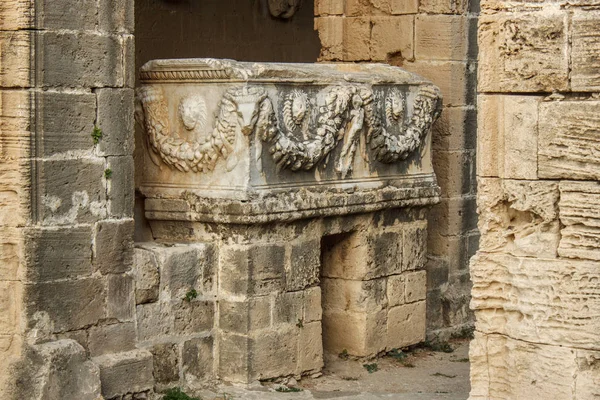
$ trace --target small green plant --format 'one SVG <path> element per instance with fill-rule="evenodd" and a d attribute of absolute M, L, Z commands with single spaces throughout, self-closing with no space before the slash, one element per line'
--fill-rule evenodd
<path fill-rule="evenodd" d="M 347 360 L 349 358 L 349 354 L 347 350 L 345 349 L 343 349 L 341 353 L 340 352 L 338 356 L 340 359 Z"/>
<path fill-rule="evenodd" d="M 183 299 L 184 301 L 191 302 L 191 300 L 192 300 L 198 297 L 198 292 L 194 289 L 190 289 L 192 290 L 188 291 Z"/>
<path fill-rule="evenodd" d="M 415 368 L 415 364 L 409 361 L 403 361 L 402 364 L 404 367 L 409 368 Z"/>
<path fill-rule="evenodd" d="M 304 327 L 303 322 L 303 320 L 302 319 L 298 319 L 298 321 L 296 325 L 298 328 L 302 328 Z"/>
<path fill-rule="evenodd" d="M 370 374 L 375 372 L 378 371 L 378 367 L 377 363 L 372 363 L 370 364 L 363 364 L 363 366 L 367 371 Z"/>
<path fill-rule="evenodd" d="M 112 177 L 113 171 L 109 168 L 104 171 L 104 175 L 106 179 L 110 179 Z"/>
<path fill-rule="evenodd" d="M 356 377 L 346 376 L 342 376 L 342 379 L 346 381 L 356 381 L 359 379 Z"/>
<path fill-rule="evenodd" d="M 201 398 L 197 397 L 191 397 L 185 393 L 179 388 L 173 388 L 168 390 L 163 398 L 163 400 L 202 400 Z"/>
<path fill-rule="evenodd" d="M 304 389 L 293 387 L 280 386 L 276 388 L 275 391 L 285 393 L 300 392 Z"/>
<path fill-rule="evenodd" d="M 98 144 L 103 135 L 103 133 L 101 129 L 96 125 L 94 125 L 93 131 L 91 135 L 91 136 L 93 139 L 94 144 Z"/>
<path fill-rule="evenodd" d="M 408 356 L 408 354 L 398 349 L 392 349 L 391 351 L 387 353 L 387 357 L 388 356 L 395 359 L 396 361 L 401 362 L 407 358 Z"/>

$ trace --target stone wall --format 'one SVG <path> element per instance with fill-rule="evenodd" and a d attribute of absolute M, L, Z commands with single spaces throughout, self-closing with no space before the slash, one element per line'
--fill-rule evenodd
<path fill-rule="evenodd" d="M 599 269 L 600 201 L 598 155 L 600 65 L 598 61 L 600 13 L 596 3 L 586 1 L 530 2 L 483 1 L 479 32 L 480 58 L 479 78 L 478 205 L 480 215 L 481 249 L 472 261 L 473 297 L 472 305 L 477 319 L 475 340 L 471 344 L 471 399 L 524 398 L 587 400 L 600 397 L 600 322 Z"/>
<path fill-rule="evenodd" d="M 152 388 L 150 353 L 135 350 L 131 267 L 133 258 L 133 100 L 134 96 L 133 1 L 29 0 L 11 0 L 0 5 L 0 176 L 0 359 L 1 367 L 0 398 L 55 399 L 64 398 L 97 399 L 101 392 L 110 399 L 126 384 L 128 392 L 143 392 Z M 119 377 L 124 369 L 135 371 L 133 381 L 126 382 Z"/>
<path fill-rule="evenodd" d="M 459 333 L 472 325 L 472 315 L 468 306 L 471 288 L 468 267 L 468 261 L 478 248 L 477 217 L 475 213 L 475 155 L 477 120 L 475 87 L 477 63 L 476 29 L 479 1 L 422 0 L 317 0 L 315 4 L 315 26 L 322 42 L 320 61 L 383 62 L 398 66 L 426 77 L 441 88 L 444 99 L 444 112 L 434 127 L 433 138 L 433 153 L 434 167 L 442 193 L 442 202 L 435 207 L 428 218 L 431 226 L 435 227 L 429 234 L 427 274 L 428 278 L 427 311 L 428 334 L 430 338 L 446 339 L 451 333 Z"/>

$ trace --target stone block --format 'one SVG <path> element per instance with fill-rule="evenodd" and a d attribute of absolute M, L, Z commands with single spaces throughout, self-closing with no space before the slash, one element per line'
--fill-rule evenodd
<path fill-rule="evenodd" d="M 414 23 L 414 17 L 410 16 L 395 16 L 391 17 L 372 17 L 370 22 L 371 26 L 370 39 L 370 56 L 371 60 L 384 61 L 391 57 L 412 60 L 414 59 L 414 45 L 413 41 Z"/>
<path fill-rule="evenodd" d="M 96 400 L 101 397 L 100 374 L 99 367 L 89 360 L 84 349 L 76 342 L 72 340 L 60 340 L 48 342 L 40 345 L 33 346 L 30 354 L 33 360 L 37 360 L 34 366 L 26 366 L 22 371 L 23 375 L 29 378 L 25 384 L 18 384 L 21 397 L 29 399 L 71 399 Z"/>
<path fill-rule="evenodd" d="M 402 262 L 402 271 L 421 269 L 425 266 L 427 246 L 427 221 L 417 221 L 417 222 L 405 225 L 403 229 L 403 239 Z"/>
<path fill-rule="evenodd" d="M 414 14 L 418 13 L 418 7 L 419 5 L 418 0 L 390 0 L 390 10 L 393 15 L 408 14 Z"/>
<path fill-rule="evenodd" d="M 552 346 L 523 342 L 499 335 L 483 335 L 477 332 L 471 352 L 470 350 L 472 386 L 471 398 L 475 400 L 507 398 L 514 399 L 573 399 L 574 378 L 577 374 L 577 366 L 575 360 L 575 350 L 564 347 Z"/>
<path fill-rule="evenodd" d="M 340 15 L 344 14 L 344 0 L 315 0 L 314 11 L 315 16 L 336 15 Z"/>
<path fill-rule="evenodd" d="M 98 147 L 100 154 L 110 156 L 128 156 L 132 154 L 134 145 L 133 141 L 134 119 L 134 91 L 131 89 L 122 89 L 108 88 L 96 90 L 97 101 L 98 105 L 98 114 L 97 125 L 102 131 L 102 137 L 98 143 Z"/>
<path fill-rule="evenodd" d="M 36 137 L 36 151 L 38 157 L 47 157 L 68 151 L 85 150 L 91 150 L 94 144 L 91 134 L 92 134 L 96 117 L 96 100 L 94 94 L 43 92 L 36 94 L 36 111 L 38 115 L 36 122 L 36 130 L 38 137 Z"/>
<path fill-rule="evenodd" d="M 252 381 L 272 378 L 282 376 L 291 375 L 296 372 L 298 359 L 298 343 L 299 339 L 298 330 L 296 326 L 264 332 L 250 337 L 250 350 L 249 354 L 250 364 L 250 378 Z"/>
<path fill-rule="evenodd" d="M 390 350 L 396 348 L 400 348 L 420 343 L 425 340 L 426 326 L 426 301 L 420 301 L 414 303 L 402 305 L 390 308 L 387 317 L 386 350 Z"/>
<path fill-rule="evenodd" d="M 544 121 L 544 115 L 538 116 L 538 109 L 543 97 L 529 96 L 519 96 L 479 95 L 479 123 L 477 163 L 477 169 L 479 176 L 496 176 L 514 179 L 538 179 L 538 121 Z"/>
<path fill-rule="evenodd" d="M 347 17 L 343 19 L 342 42 L 342 60 L 347 61 L 353 61 L 370 60 L 371 52 L 371 22 L 370 18 L 364 17 Z M 378 46 L 383 48 L 384 42 Z M 379 31 L 383 31 L 382 26 Z"/>
<path fill-rule="evenodd" d="M 467 58 L 469 24 L 472 20 L 465 16 L 459 15 L 418 15 L 415 20 L 415 58 L 421 60 L 445 60 L 462 61 Z"/>
<path fill-rule="evenodd" d="M 304 289 L 318 284 L 321 266 L 320 255 L 320 240 L 313 240 L 304 242 L 292 244 L 290 262 L 286 267 L 285 276 L 286 283 L 285 288 L 288 291 L 295 291 Z"/>
<path fill-rule="evenodd" d="M 338 354 L 345 350 L 350 354 L 355 355 L 360 354 L 364 346 L 364 315 L 357 313 L 350 313 L 342 311 L 332 311 L 324 310 L 322 323 L 323 337 L 323 345 L 324 351 L 333 354 Z M 350 325 L 353 329 L 347 329 Z"/>
<path fill-rule="evenodd" d="M 321 49 L 319 59 L 321 61 L 329 61 L 344 60 L 344 18 L 340 16 L 335 16 L 333 17 L 319 17 L 315 19 L 315 30 L 317 30 L 321 44 Z M 0 77 L 7 74 L 0 69 Z"/>
<path fill-rule="evenodd" d="M 400 66 L 407 70 L 418 74 L 430 80 L 441 89 L 444 106 L 465 106 L 470 102 L 467 95 L 471 90 L 468 84 L 470 78 L 474 73 L 469 67 L 467 63 L 459 61 L 427 61 L 417 60 L 413 62 L 403 62 Z"/>
<path fill-rule="evenodd" d="M 37 24 L 38 28 L 49 30 L 92 30 L 96 27 L 96 22 L 97 5 L 95 0 L 40 0 L 36 5 L 36 11 L 35 9 Z M 78 17 L 74 18 L 75 14 Z"/>
<path fill-rule="evenodd" d="M 111 171 L 111 177 L 107 181 L 108 190 L 109 208 L 111 217 L 118 218 L 132 218 L 134 205 L 134 163 L 133 158 L 129 156 L 123 157 L 108 157 L 108 167 Z"/>
<path fill-rule="evenodd" d="M 123 86 L 124 81 L 123 70 L 123 49 L 122 42 L 118 37 L 84 33 L 59 31 L 61 32 L 42 32 L 38 33 L 39 46 L 41 57 L 39 61 L 39 81 L 42 86 L 91 87 L 101 87 L 105 86 L 116 87 Z"/>
<path fill-rule="evenodd" d="M 283 290 L 284 284 L 285 249 L 283 245 L 253 245 L 242 247 L 222 247 L 220 258 L 220 286 L 222 290 L 232 294 L 242 294 L 261 295 Z"/>
<path fill-rule="evenodd" d="M 322 326 L 323 332 L 323 347 L 326 352 L 337 355 L 345 350 L 350 355 L 362 357 L 371 356 L 376 354 L 385 348 L 386 310 L 382 310 L 371 313 L 358 313 L 340 310 L 330 310 L 324 309 L 323 314 Z M 352 330 L 347 328 L 352 326 Z"/>
<path fill-rule="evenodd" d="M 221 332 L 219 343 L 219 378 L 231 382 L 249 383 L 249 360 L 250 340 L 248 336 Z"/>
<path fill-rule="evenodd" d="M 161 291 L 165 292 L 169 298 L 183 299 L 187 293 L 192 289 L 196 289 L 199 294 L 208 294 L 213 292 L 215 263 L 217 262 L 214 245 L 205 243 L 196 243 L 191 244 L 168 246 L 147 246 L 146 248 L 154 253 L 159 262 Z"/>
<path fill-rule="evenodd" d="M 571 42 L 571 90 L 578 92 L 588 92 L 592 91 L 596 92 L 600 90 L 600 61 L 597 56 L 600 51 L 600 33 L 597 28 L 600 23 L 600 15 L 596 12 L 577 10 L 573 15 L 572 23 Z"/>
<path fill-rule="evenodd" d="M 600 143 L 597 139 L 597 127 L 600 122 L 600 101 L 561 101 L 557 102 L 548 102 L 540 104 L 539 147 L 539 178 L 585 180 L 600 180 Z"/>
<path fill-rule="evenodd" d="M 558 204 L 560 219 L 563 226 L 560 231 L 560 241 L 558 253 L 561 257 L 590 259 L 600 261 L 600 184 L 596 182 L 583 182 L 561 181 L 559 185 L 560 189 L 560 199 Z"/>
<path fill-rule="evenodd" d="M 471 276 L 473 283 L 471 306 L 477 316 L 477 330 L 486 333 L 497 333 L 524 341 L 593 350 L 599 350 L 598 334 L 600 323 L 589 310 L 600 310 L 600 297 L 596 288 L 596 282 L 600 279 L 597 262 L 580 260 L 520 258 L 504 255 L 478 255 L 471 261 Z M 517 290 L 520 296 L 514 296 Z"/>
<path fill-rule="evenodd" d="M 107 298 L 107 317 L 116 319 L 120 321 L 130 321 L 133 317 L 135 305 L 134 280 L 132 276 L 128 274 L 116 274 L 107 276 L 108 297 Z"/>
<path fill-rule="evenodd" d="M 100 356 L 106 354 L 126 352 L 135 349 L 136 337 L 135 327 L 133 322 L 127 323 L 120 323 L 109 325 L 92 326 L 89 330 L 89 352 L 91 357 Z"/>
<path fill-rule="evenodd" d="M 271 323 L 271 299 L 267 295 L 238 302 L 234 301 L 230 301 L 223 299 L 218 302 L 219 312 L 219 328 L 224 331 L 233 333 L 246 334 L 251 331 L 258 330 L 270 327 Z"/>
<path fill-rule="evenodd" d="M 304 322 L 320 321 L 322 318 L 322 291 L 320 287 L 316 287 L 308 289 L 304 292 Z"/>
<path fill-rule="evenodd" d="M 212 329 L 214 324 L 215 306 L 214 301 L 202 301 L 196 300 L 188 301 L 176 299 L 173 304 L 174 322 L 174 329 L 176 334 L 181 335 L 186 335 L 205 332 Z"/>
<path fill-rule="evenodd" d="M 301 375 L 308 372 L 318 372 L 324 367 L 323 354 L 323 350 L 322 329 L 320 321 L 309 323 L 305 323 L 300 330 L 298 346 L 298 359 L 296 375 Z"/>
<path fill-rule="evenodd" d="M 149 250 L 141 248 L 134 248 L 134 261 L 135 291 L 136 305 L 153 302 L 158 301 L 160 279 L 158 263 L 155 253 Z"/>
<path fill-rule="evenodd" d="M 440 117 L 433 126 L 432 139 L 432 147 L 434 151 L 445 150 L 451 151 L 454 150 L 475 150 L 477 141 L 477 111 L 474 107 L 464 106 L 462 107 L 454 107 L 444 108 Z"/>
<path fill-rule="evenodd" d="M 559 190 L 558 183 L 550 181 L 531 181 L 503 180 L 487 178 L 479 181 L 478 189 L 479 229 L 481 233 L 480 250 L 488 252 L 505 252 L 516 255 L 555 258 L 560 237 L 559 233 L 558 210 Z"/>
<path fill-rule="evenodd" d="M 145 341 L 173 334 L 174 332 L 174 316 L 170 306 L 165 303 L 158 302 L 139 305 L 136 307 L 137 331 L 138 339 L 141 341 Z"/>
<path fill-rule="evenodd" d="M 93 360 L 100 368 L 100 376 L 102 387 L 102 394 L 105 398 L 109 399 L 129 393 L 136 393 L 151 390 L 154 383 L 152 354 L 144 350 L 135 350 L 133 351 L 110 355 L 106 355 L 94 358 Z"/>
<path fill-rule="evenodd" d="M 168 385 L 179 381 L 180 361 L 178 344 L 169 342 L 165 343 L 160 343 L 154 345 L 149 349 L 153 356 L 153 373 L 156 383 L 163 385 Z"/>
<path fill-rule="evenodd" d="M 386 278 L 364 281 L 324 278 L 322 282 L 322 305 L 324 312 L 330 311 L 339 311 L 360 312 L 369 313 L 379 311 L 387 306 L 386 289 Z"/>
<path fill-rule="evenodd" d="M 11 32 L 7 31 L 0 32 L 0 87 L 6 88 L 17 87 L 29 87 L 32 85 L 30 71 L 30 59 L 33 33 L 25 30 Z"/>
<path fill-rule="evenodd" d="M 106 216 L 106 191 L 104 181 L 104 159 L 98 158 L 89 158 L 89 159 L 41 161 L 37 161 L 38 176 L 38 188 L 39 198 L 36 205 L 39 220 L 46 225 L 60 225 L 96 222 Z"/>
<path fill-rule="evenodd" d="M 93 260 L 94 268 L 103 274 L 116 273 L 123 273 L 131 270 L 133 263 L 133 238 L 134 224 L 133 220 L 119 220 L 103 221 L 96 224 L 94 243 L 94 255 Z"/>
<path fill-rule="evenodd" d="M 99 29 L 106 32 L 127 33 L 132 33 L 134 29 L 134 0 L 100 0 L 98 4 L 98 25 Z"/>
<path fill-rule="evenodd" d="M 386 288 L 388 306 L 391 307 L 406 303 L 405 302 L 405 275 L 392 275 L 387 278 L 387 290 Z"/>
<path fill-rule="evenodd" d="M 374 233 L 368 237 L 367 245 L 369 248 L 370 257 L 367 267 L 366 279 L 370 279 L 382 276 L 399 273 L 402 271 L 404 256 L 405 258 L 404 249 L 409 249 L 404 242 L 403 232 L 393 231 L 385 231 L 378 233 Z"/>
<path fill-rule="evenodd" d="M 92 275 L 91 250 L 92 230 L 90 226 L 81 226 L 58 229 L 31 229 L 26 232 L 25 239 L 25 245 L 29 251 L 25 256 L 27 268 L 26 272 L 28 281 L 39 282 L 78 278 Z"/>
<path fill-rule="evenodd" d="M 275 299 L 273 309 L 273 324 L 284 324 L 295 325 L 303 320 L 304 296 L 304 292 L 300 291 L 298 292 L 288 292 L 278 295 Z"/>
<path fill-rule="evenodd" d="M 5 31 L 12 31 L 32 27 L 33 20 L 32 15 L 32 9 L 29 0 L 5 0 L 0 5 L 0 30 Z"/>
<path fill-rule="evenodd" d="M 406 303 L 411 303 L 422 300 L 426 299 L 427 286 L 427 282 L 426 271 L 417 271 L 405 274 L 405 293 Z"/>
<path fill-rule="evenodd" d="M 567 53 L 568 41 L 566 12 L 545 10 L 541 12 L 489 15 L 482 15 L 479 20 L 479 60 L 478 87 L 481 92 L 549 92 L 567 89 L 569 68 Z"/>
<path fill-rule="evenodd" d="M 201 338 L 197 338 L 186 341 L 183 345 L 182 362 L 182 368 L 183 378 L 187 385 L 193 388 L 199 388 L 214 378 L 214 370 L 213 341 L 213 337 L 205 337 Z"/>
<path fill-rule="evenodd" d="M 106 316 L 106 291 L 103 279 L 94 277 L 70 281 L 62 281 L 31 284 L 25 285 L 26 314 L 33 317 L 37 312 L 47 316 L 53 327 L 53 332 L 62 332 L 80 329 L 95 324 Z"/>

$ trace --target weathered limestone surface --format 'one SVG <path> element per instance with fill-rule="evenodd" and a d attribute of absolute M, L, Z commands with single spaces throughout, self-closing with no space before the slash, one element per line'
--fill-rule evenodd
<path fill-rule="evenodd" d="M 487 0 L 483 3 L 480 30 L 478 181 L 478 207 L 481 237 L 479 253 L 470 261 L 473 285 L 471 306 L 476 316 L 476 334 L 471 346 L 471 399 L 593 399 L 598 397 L 598 346 L 600 342 L 598 272 L 600 241 L 598 170 L 598 138 L 597 59 L 598 38 L 596 22 L 600 14 L 592 1 L 517 1 Z"/>
<path fill-rule="evenodd" d="M 599 170 L 600 160 L 600 140 L 598 136 L 600 101 L 564 101 L 544 103 L 540 106 L 539 143 L 539 173 L 541 178 L 560 179 L 595 180 L 600 178 Z"/>
<path fill-rule="evenodd" d="M 568 25 L 566 12 L 546 10 L 542 12 L 488 15 L 481 15 L 479 29 L 479 62 L 478 85 L 479 90 L 485 92 L 549 92 L 553 90 L 566 90 L 568 85 L 569 60 L 563 55 L 567 52 L 568 36 L 566 30 Z"/>

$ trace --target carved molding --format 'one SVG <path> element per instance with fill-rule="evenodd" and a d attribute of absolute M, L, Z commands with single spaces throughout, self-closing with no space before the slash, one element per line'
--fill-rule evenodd
<path fill-rule="evenodd" d="M 361 84 L 341 84 L 329 86 L 312 95 L 301 89 L 294 89 L 286 94 L 280 94 L 283 104 L 280 111 L 275 110 L 266 90 L 260 86 L 242 85 L 228 90 L 220 101 L 218 113 L 213 127 L 206 127 L 207 115 L 205 100 L 198 96 L 182 98 L 177 108 L 185 132 L 176 132 L 177 128 L 170 125 L 165 99 L 161 88 L 150 85 L 141 87 L 139 94 L 144 113 L 144 123 L 150 147 L 164 163 L 183 172 L 205 172 L 213 170 L 219 159 L 226 160 L 227 171 L 231 171 L 238 164 L 237 155 L 243 146 L 249 146 L 246 137 L 254 135 L 255 139 L 257 167 L 262 168 L 262 142 L 266 145 L 271 156 L 279 169 L 295 171 L 312 169 L 321 162 L 341 143 L 341 150 L 334 167 L 342 179 L 350 174 L 357 150 L 363 142 L 369 147 L 360 149 L 365 160 L 372 156 L 379 162 L 392 163 L 405 159 L 421 146 L 423 140 L 441 111 L 441 99 L 438 90 L 431 86 L 420 86 L 414 98 L 411 116 L 407 115 L 407 95 L 394 88 L 376 88 Z M 192 141 L 184 137 L 197 137 Z"/>

